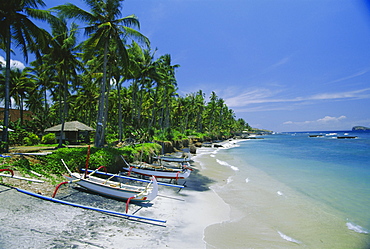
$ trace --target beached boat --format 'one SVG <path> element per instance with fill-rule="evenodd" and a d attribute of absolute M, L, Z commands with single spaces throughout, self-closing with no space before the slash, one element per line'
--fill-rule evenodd
<path fill-rule="evenodd" d="M 124 162 L 123 169 L 128 172 L 129 176 L 132 172 L 140 175 L 149 176 L 153 176 L 157 178 L 175 179 L 177 179 L 175 180 L 188 178 L 192 170 L 192 169 L 188 167 L 190 166 L 188 162 L 182 162 L 180 163 L 180 167 L 174 168 L 170 167 L 166 167 L 162 165 L 155 165 L 146 163 L 142 163 L 134 165 L 130 164 L 121 156 L 121 157 Z"/>
<path fill-rule="evenodd" d="M 117 175 L 112 175 L 110 178 L 106 179 L 93 176 L 91 176 L 103 167 L 106 171 L 106 166 L 101 166 L 97 169 L 88 174 L 88 164 L 90 156 L 90 145 L 87 152 L 86 165 L 84 174 L 74 173 L 71 172 L 68 167 L 65 163 L 63 159 L 61 159 L 62 162 L 69 174 L 69 176 L 65 175 L 63 176 L 69 181 L 60 183 L 56 188 L 52 197 L 54 198 L 58 189 L 61 185 L 71 183 L 75 183 L 88 190 L 92 192 L 97 193 L 101 195 L 113 198 L 127 201 L 126 210 L 130 201 L 141 202 L 149 202 L 155 199 L 158 193 L 158 185 L 155 177 L 153 176 L 151 182 L 144 187 L 126 184 L 110 180 Z"/>
<path fill-rule="evenodd" d="M 153 158 L 153 159 L 161 161 L 170 162 L 179 162 L 177 163 L 184 162 L 190 162 L 190 158 L 186 157 L 182 157 L 166 156 L 156 156 L 154 157 Z"/>
<path fill-rule="evenodd" d="M 105 179 L 98 177 L 92 176 L 91 174 L 84 178 L 84 176 L 78 173 L 71 173 L 70 176 L 64 176 L 68 181 L 73 182 L 86 189 L 92 192 L 105 196 L 112 198 L 123 200 L 127 200 L 139 202 L 149 202 L 155 199 L 158 193 L 158 185 L 155 177 L 153 177 L 151 182 L 145 187 L 141 186 L 136 186 L 122 183 Z"/>
<path fill-rule="evenodd" d="M 183 179 L 188 178 L 191 172 L 191 169 L 187 168 L 174 169 L 161 166 L 156 166 L 148 164 L 140 164 L 142 165 L 137 165 L 123 166 L 124 170 L 129 172 L 130 173 L 132 172 L 138 174 L 146 176 L 154 176 L 157 178 L 176 179 Z"/>
<path fill-rule="evenodd" d="M 153 176 L 157 178 L 175 179 L 177 179 L 175 180 L 188 178 L 191 172 L 191 169 L 186 167 L 176 169 L 174 168 L 170 168 L 162 166 L 155 166 L 150 164 L 142 163 L 144 164 L 136 165 L 124 165 L 123 168 L 125 171 L 129 172 L 129 174 L 132 172 L 140 175 L 149 176 Z"/>

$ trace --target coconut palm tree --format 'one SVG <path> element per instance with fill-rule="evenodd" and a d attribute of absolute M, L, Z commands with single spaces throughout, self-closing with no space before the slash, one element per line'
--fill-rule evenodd
<path fill-rule="evenodd" d="M 85 0 L 86 5 L 91 8 L 90 12 L 84 10 L 73 4 L 66 4 L 52 8 L 58 11 L 66 18 L 74 18 L 84 22 L 88 25 L 85 29 L 85 34 L 89 35 L 89 39 L 84 43 L 85 51 L 84 56 L 84 60 L 88 60 L 95 56 L 103 51 L 103 75 L 101 83 L 96 132 L 95 139 L 95 147 L 101 147 L 104 145 L 105 139 L 104 133 L 106 120 L 104 120 L 106 97 L 108 78 L 107 80 L 109 48 L 115 47 L 122 63 L 126 64 L 128 61 L 128 56 L 125 44 L 126 39 L 130 38 L 134 38 L 147 44 L 150 43 L 148 39 L 135 29 L 140 27 L 137 17 L 133 15 L 121 18 L 121 3 L 124 0 Z M 113 42 L 114 46 L 111 46 Z"/>
<path fill-rule="evenodd" d="M 26 68 L 22 70 L 18 68 L 12 68 L 10 74 L 9 92 L 9 96 L 14 100 L 14 103 L 18 108 L 20 112 L 20 124 L 23 125 L 23 116 L 24 104 L 27 98 L 31 93 L 36 83 L 34 76 L 30 73 L 30 69 Z M 1 91 L 0 98 L 5 99 L 4 92 L 5 94 L 5 77 L 2 75 L 0 75 L 0 93 Z M 11 107 L 11 102 L 10 105 Z"/>
<path fill-rule="evenodd" d="M 77 54 L 79 50 L 77 46 L 77 25 L 73 22 L 68 30 L 67 23 L 62 19 L 57 23 L 52 23 L 52 32 L 53 38 L 50 44 L 51 48 L 49 53 L 44 56 L 45 60 L 50 62 L 51 67 L 55 73 L 55 79 L 59 82 L 58 86 L 59 90 L 59 97 L 61 129 L 60 133 L 63 134 L 64 127 L 68 106 L 67 97 L 69 93 L 70 83 L 75 86 L 79 80 L 77 72 L 82 72 L 84 68 L 83 64 L 78 59 Z M 61 134 L 59 141 L 59 147 L 62 147 L 63 136 Z"/>
<path fill-rule="evenodd" d="M 3 149 L 4 152 L 8 152 L 8 135 L 9 115 L 10 99 L 9 94 L 10 90 L 9 86 L 10 82 L 10 69 L 11 49 L 11 45 L 13 42 L 22 50 L 24 58 L 28 61 L 28 46 L 32 47 L 35 53 L 37 49 L 41 49 L 46 47 L 49 37 L 46 31 L 40 28 L 32 22 L 30 18 L 44 21 L 49 19 L 51 14 L 47 11 L 37 9 L 40 5 L 42 8 L 46 4 L 41 0 L 12 0 L 10 1 L 2 1 L 0 5 L 0 40 L 6 45 L 1 47 L 5 49 L 6 55 L 5 89 L 5 102 L 4 123 L 4 127 L 2 140 L 4 144 Z"/>

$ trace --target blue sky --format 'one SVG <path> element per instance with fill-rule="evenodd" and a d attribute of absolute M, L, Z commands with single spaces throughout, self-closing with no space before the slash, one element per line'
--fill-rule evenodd
<path fill-rule="evenodd" d="M 347 130 L 356 125 L 370 126 L 370 11 L 366 1 L 348 0 L 155 0 L 126 0 L 123 4 L 123 15 L 135 14 L 139 18 L 141 25 L 140 31 L 150 39 L 152 48 L 158 48 L 157 55 L 171 54 L 173 64 L 179 64 L 180 68 L 176 72 L 180 95 L 203 90 L 208 96 L 213 91 L 226 102 L 229 107 L 235 111 L 237 118 L 244 118 L 251 126 L 277 131 Z M 68 1 L 62 0 L 46 0 L 49 8 Z M 83 1 L 75 0 L 72 2 L 80 6 Z M 14 59 L 23 61 L 22 57 L 17 55 Z M 0 55 L 5 56 L 1 50 Z"/>

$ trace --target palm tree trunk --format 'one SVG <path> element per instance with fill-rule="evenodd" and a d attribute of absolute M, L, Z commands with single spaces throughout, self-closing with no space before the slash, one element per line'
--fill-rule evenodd
<path fill-rule="evenodd" d="M 103 77 L 101 85 L 98 112 L 97 124 L 96 128 L 95 141 L 95 147 L 101 148 L 104 144 L 104 121 L 103 123 L 104 113 L 105 97 L 106 85 L 107 61 L 108 47 L 108 43 L 105 43 L 104 52 L 103 73 Z"/>
<path fill-rule="evenodd" d="M 62 101 L 60 101 L 60 110 L 61 123 L 61 127 L 60 134 L 59 143 L 58 147 L 61 148 L 63 145 L 63 138 L 65 122 L 65 116 L 67 112 L 67 103 L 66 99 L 67 93 L 67 84 L 64 73 L 62 76 L 62 81 L 63 81 L 62 85 L 64 86 L 63 89 L 60 90 L 63 91 L 63 109 L 62 106 Z M 60 96 L 60 100 L 62 99 L 62 96 Z"/>
<path fill-rule="evenodd" d="M 104 128 L 102 134 L 103 140 L 103 144 L 104 146 L 105 130 L 106 132 L 105 127 L 107 127 L 108 116 L 109 102 L 110 87 L 110 83 L 111 75 L 109 74 L 107 78 L 109 81 L 107 85 L 106 86 L 105 104 L 104 112 L 103 125 Z"/>
<path fill-rule="evenodd" d="M 23 105 L 24 100 L 24 97 L 22 93 L 21 97 L 20 106 L 19 104 L 20 114 L 20 122 L 21 126 L 23 126 L 24 116 L 24 111 L 23 113 L 24 109 L 24 103 Z"/>
<path fill-rule="evenodd" d="M 11 42 L 11 35 L 10 28 L 11 27 L 7 26 L 6 50 L 6 62 L 5 83 L 5 101 L 4 120 L 2 136 L 2 142 L 3 142 L 2 146 L 2 150 L 4 153 L 8 153 L 9 151 L 8 131 L 9 121 L 9 116 L 10 100 L 9 96 L 10 88 L 10 62 Z"/>
<path fill-rule="evenodd" d="M 120 94 L 121 87 L 121 83 L 118 82 L 116 78 L 117 84 L 118 100 L 118 116 L 119 132 L 119 142 L 122 142 L 122 131 L 123 127 L 122 122 L 122 113 L 121 96 L 121 92 Z"/>

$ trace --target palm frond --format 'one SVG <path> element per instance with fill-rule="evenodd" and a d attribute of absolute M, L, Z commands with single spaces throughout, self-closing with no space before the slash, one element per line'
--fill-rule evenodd
<path fill-rule="evenodd" d="M 65 3 L 67 4 L 57 6 L 50 9 L 50 10 L 55 11 L 57 11 L 60 16 L 64 18 L 73 19 L 77 19 L 83 21 L 83 22 L 92 23 L 96 20 L 95 16 L 89 12 L 82 9 L 75 5 L 70 3 Z"/>
<path fill-rule="evenodd" d="M 118 24 L 116 25 L 122 24 L 126 26 L 140 29 L 140 23 L 138 19 L 135 15 L 131 15 L 123 18 L 117 19 L 111 22 Z"/>
<path fill-rule="evenodd" d="M 129 37 L 134 39 L 148 47 L 150 47 L 150 42 L 148 38 L 140 33 L 140 32 L 132 28 L 124 26 L 121 26 L 121 27 L 124 31 L 123 35 L 125 36 L 123 37 Z"/>

